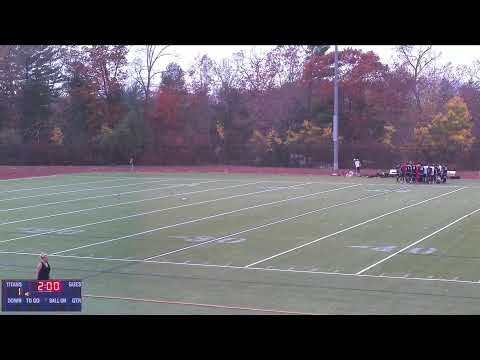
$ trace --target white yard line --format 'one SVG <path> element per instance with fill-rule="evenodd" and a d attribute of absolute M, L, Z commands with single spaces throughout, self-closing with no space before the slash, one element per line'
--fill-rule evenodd
<path fill-rule="evenodd" d="M 270 183 L 281 183 L 294 184 L 298 184 L 302 183 L 301 181 L 287 180 L 274 180 L 271 178 L 278 178 L 279 176 L 266 177 L 264 176 L 257 176 L 253 174 L 255 176 L 249 177 L 251 179 L 252 177 L 259 178 Z M 338 185 L 346 184 L 351 185 L 357 184 L 352 182 L 343 182 L 313 181 L 309 181 L 309 183 L 314 184 Z M 228 182 L 237 182 L 248 181 L 248 178 L 226 179 L 214 178 L 214 180 Z M 179 180 L 193 180 L 195 181 L 200 180 L 204 180 L 205 179 L 194 178 L 190 178 L 187 177 L 183 178 L 179 178 Z M 312 177 L 305 176 L 301 177 L 305 179 L 309 179 Z M 148 179 L 155 179 L 149 177 Z M 363 184 L 358 184 L 361 185 Z"/>
<path fill-rule="evenodd" d="M 392 279 L 404 281 L 415 281 L 438 282 L 469 284 L 480 285 L 479 281 L 464 280 L 436 278 L 410 277 L 406 278 L 402 276 L 397 276 L 375 275 L 348 273 L 305 270 L 293 270 L 274 268 L 269 267 L 265 268 L 261 267 L 249 267 L 229 265 L 204 264 L 196 263 L 149 260 L 117 258 L 96 257 L 88 256 L 64 255 L 57 255 L 49 254 L 49 257 L 66 258 L 84 260 L 91 260 L 109 262 L 119 262 L 145 264 L 162 264 L 178 266 L 187 266 L 213 268 L 227 269 L 247 271 L 267 271 L 293 273 L 303 273 L 307 274 L 361 278 Z M 40 253 L 36 253 L 9 251 L 0 251 L 0 254 L 13 255 L 35 256 L 36 257 L 40 255 Z"/>
<path fill-rule="evenodd" d="M 53 253 L 54 254 L 59 254 L 72 251 L 81 249 L 112 242 L 121 240 L 162 230 L 176 227 L 199 222 L 232 214 L 243 211 L 281 203 L 296 200 L 302 198 L 309 197 L 317 195 L 317 193 L 311 193 L 313 194 L 304 195 L 285 199 L 267 203 L 260 204 L 217 214 L 197 219 L 182 222 L 148 230 L 119 237 L 78 247 L 64 250 Z M 257 193 L 261 193 L 276 190 L 265 190 Z M 223 199 L 238 197 L 237 195 Z M 299 187 L 301 185 L 296 185 L 292 187 Z M 205 203 L 204 201 L 199 203 Z M 211 202 L 212 200 L 206 201 Z"/>
<path fill-rule="evenodd" d="M 390 215 L 394 214 L 412 207 L 417 206 L 429 201 L 434 200 L 439 198 L 456 192 L 464 189 L 465 188 L 460 188 L 431 198 L 430 198 L 389 212 L 349 227 L 319 238 L 309 242 L 290 249 L 273 255 L 269 257 L 262 259 L 247 265 L 244 267 L 250 267 L 289 253 L 318 242 L 337 235 L 364 225 Z"/>
<path fill-rule="evenodd" d="M 26 209 L 60 204 L 101 198 L 110 197 L 135 193 L 152 191 L 182 186 L 188 186 L 191 184 L 180 184 L 169 187 L 145 189 L 126 192 L 111 194 L 79 198 L 67 200 L 52 202 L 36 204 L 4 209 L 0 209 L 0 212 L 6 212 Z M 311 184 L 339 185 L 354 185 L 358 186 L 363 184 L 346 183 L 338 182 L 340 183 L 320 182 L 311 182 Z M 233 181 L 248 185 L 248 183 L 242 182 L 243 181 L 214 179 L 207 182 Z M 263 180 L 259 182 L 275 183 L 276 181 Z M 191 180 L 205 180 L 203 179 L 188 179 Z M 297 182 L 292 182 L 286 181 L 289 183 L 293 183 L 297 184 Z M 181 180 L 187 180 L 185 179 L 178 179 Z"/>
<path fill-rule="evenodd" d="M 239 267 L 239 269 L 245 269 L 261 271 L 288 272 L 286 273 L 298 273 L 317 274 L 331 276 L 331 275 L 335 276 L 336 275 L 344 277 L 353 277 L 376 278 L 380 278 L 402 280 L 410 281 L 408 280 L 440 282 L 462 283 L 467 284 L 474 284 L 479 285 L 480 283 L 476 281 L 462 280 L 457 280 L 438 278 L 409 277 L 397 276 L 375 275 L 369 275 L 363 274 L 359 275 L 354 273 L 330 272 L 315 271 L 303 270 L 291 270 L 285 269 L 271 268 L 251 267 L 249 268 Z M 189 265 L 195 265 L 194 263 Z"/>
<path fill-rule="evenodd" d="M 274 190 L 263 190 L 254 192 L 236 195 L 204 201 L 160 209 L 130 215 L 117 218 L 103 220 L 95 222 L 69 227 L 41 233 L 25 236 L 4 240 L 0 241 L 0 243 L 4 243 L 27 238 L 36 237 L 59 232 L 67 230 L 80 228 L 116 221 L 122 220 L 130 218 L 152 214 L 181 208 L 215 202 L 234 198 L 248 196 L 262 193 L 276 191 Z M 309 183 L 304 184 L 292 186 L 286 188 L 296 188 L 296 187 L 308 185 Z M 263 182 L 254 182 L 249 185 L 254 185 Z M 202 218 L 194 221 L 199 221 L 208 218 Z M 145 233 L 145 232 L 137 234 L 139 235 Z M 239 210 L 244 210 L 249 208 L 241 209 Z M 178 226 L 178 223 L 173 225 Z"/>
<path fill-rule="evenodd" d="M 82 209 L 66 212 L 47 215 L 25 219 L 11 221 L 0 223 L 0 227 L 1 226 L 17 223 L 30 221 L 72 214 L 91 211 L 106 208 L 126 205 L 129 204 L 138 203 L 178 196 L 187 195 L 204 192 L 220 190 L 229 189 L 240 187 L 244 187 L 249 184 L 242 184 L 238 185 L 223 187 L 208 189 L 190 192 L 183 193 L 179 193 L 172 195 L 164 195 L 156 197 L 145 199 L 136 200 L 120 203 L 106 205 L 89 208 Z M 166 188 L 159 188 L 162 189 L 166 189 L 176 187 L 185 186 L 189 185 L 174 185 Z M 214 181 L 208 181 L 204 183 L 210 183 Z"/>
<path fill-rule="evenodd" d="M 150 303 L 155 303 L 175 305 L 179 305 L 197 307 L 216 308 L 221 309 L 238 310 L 258 312 L 274 313 L 292 315 L 320 315 L 320 314 L 291 311 L 281 310 L 262 308 L 257 308 L 247 307 L 232 305 L 226 305 L 210 304 L 189 302 L 168 300 L 135 298 L 125 297 L 110 296 L 98 295 L 86 294 L 82 297 L 88 298 L 101 299 L 130 301 Z"/>
<path fill-rule="evenodd" d="M 418 186 L 414 185 L 399 184 L 394 181 L 390 183 L 365 183 L 343 182 L 312 181 L 311 184 L 352 185 L 357 184 L 361 185 L 372 186 L 406 186 L 413 189 L 418 189 L 423 187 L 423 185 Z M 189 180 L 198 181 L 205 180 L 205 178 L 175 177 L 170 177 L 158 176 L 159 177 L 144 176 L 140 175 L 149 173 L 138 173 L 134 176 L 130 177 L 109 177 L 113 179 L 121 178 L 128 179 L 161 179 L 189 181 Z M 105 177 L 103 174 L 111 174 L 109 173 L 73 173 L 71 174 L 62 174 L 27 178 L 5 179 L 0 181 L 5 181 L 27 179 L 44 178 L 48 177 L 67 176 L 73 176 L 81 174 L 84 176 L 88 176 L 89 174 Z M 321 177 L 328 177 L 324 175 L 306 174 L 297 174 L 292 176 L 315 179 Z M 289 175 L 281 175 L 256 173 L 252 173 L 252 176 L 265 177 L 269 178 Z M 214 178 L 215 181 L 235 182 L 248 181 L 248 179 L 226 179 Z M 300 181 L 286 180 L 271 180 L 265 180 L 272 183 L 300 183 Z M 442 184 L 438 186 L 449 188 L 447 187 L 457 188 L 462 186 L 460 185 L 448 185 Z M 476 188 L 480 186 L 463 186 L 466 188 Z M 219 173 L 205 173 L 208 175 L 219 175 Z M 227 176 L 240 175 L 242 174 L 231 173 Z"/>
<path fill-rule="evenodd" d="M 53 193 L 41 194 L 25 196 L 10 198 L 4 199 L 0 199 L 0 202 L 10 201 L 22 199 L 33 198 L 39 197 L 54 196 L 62 194 L 66 194 L 87 191 L 95 191 L 116 188 L 121 187 L 132 186 L 136 186 L 145 184 L 163 182 L 168 180 L 159 180 L 157 181 L 148 181 L 144 182 L 134 183 L 105 187 L 93 188 L 89 188 L 74 190 L 59 192 Z"/>
<path fill-rule="evenodd" d="M 315 213 L 319 212 L 333 208 L 342 206 L 356 202 L 375 197 L 380 196 L 385 194 L 376 194 L 364 197 L 363 197 L 349 201 L 336 204 L 326 207 L 317 209 L 310 211 L 294 216 L 274 221 L 269 223 L 254 227 L 243 230 L 235 233 L 231 233 L 227 235 L 185 247 L 175 250 L 153 256 L 143 259 L 144 260 L 151 260 L 155 258 L 160 257 L 183 251 L 204 245 L 210 243 L 221 240 L 225 238 L 235 236 L 256 230 L 272 226 L 281 223 L 286 222 Z M 356 186 L 357 185 L 339 188 L 338 188 L 322 192 L 322 193 L 326 193 L 340 190 Z"/>
<path fill-rule="evenodd" d="M 175 188 L 180 187 L 185 187 L 209 183 L 216 182 L 216 180 L 211 180 L 203 182 L 194 184 L 181 184 L 151 188 L 144 189 L 125 192 L 110 194 L 78 198 L 60 201 L 30 205 L 12 208 L 0 209 L 0 212 L 6 212 L 25 209 L 53 205 L 75 202 L 96 199 L 100 198 L 111 197 L 130 194 L 144 192 L 149 192 L 159 190 L 163 190 Z M 245 186 L 249 185 L 244 183 L 237 186 Z M 170 196 L 175 196 L 173 195 L 167 195 Z"/>
<path fill-rule="evenodd" d="M 430 186 L 421 184 L 400 184 L 395 181 L 388 183 L 365 183 L 345 182 L 313 181 L 308 181 L 312 184 L 339 185 L 354 185 L 377 186 L 392 186 L 406 188 L 410 190 L 422 190 L 425 188 L 430 188 Z M 272 176 L 276 178 L 285 176 L 286 175 L 266 174 L 250 174 L 256 177 L 265 178 L 271 177 L 270 179 L 265 181 L 272 183 L 282 183 L 297 184 L 301 183 L 300 181 L 288 180 L 271 180 Z M 466 188 L 480 188 L 480 186 L 471 185 L 467 186 L 443 184 L 437 186 L 436 184 L 432 187 L 455 188 L 463 187 Z M 304 174 L 300 175 L 292 175 L 295 176 L 305 178 L 312 180 L 321 177 L 328 177 L 325 175 Z M 214 178 L 215 181 L 234 182 L 250 181 L 247 179 L 224 179 Z M 168 178 L 171 180 L 192 180 L 194 181 L 205 180 L 205 178 L 195 178 L 184 177 L 180 178 Z M 165 178 L 163 177 L 144 177 L 139 175 L 136 179 L 150 179 Z M 214 175 L 219 173 L 208 173 L 208 175 Z M 242 175 L 238 174 L 232 173 L 228 175 Z"/>
<path fill-rule="evenodd" d="M 23 180 L 33 180 L 47 178 L 53 177 L 57 177 L 59 175 L 48 175 L 44 176 L 39 176 L 27 177 L 23 177 L 8 179 L 1 179 L 0 182 L 5 182 Z M 71 175 L 69 174 L 62 174 L 65 175 Z"/>
<path fill-rule="evenodd" d="M 7 193 L 17 192 L 30 191 L 46 189 L 50 188 L 54 188 L 71 186 L 82 185 L 100 183 L 109 182 L 120 181 L 124 181 L 128 179 L 125 178 L 123 179 L 102 180 L 95 181 L 83 182 L 81 182 L 68 184 L 54 185 L 42 187 L 32 188 L 28 188 L 16 189 L 12 190 L 0 191 L 0 194 Z M 128 181 L 133 179 L 129 178 Z"/>
<path fill-rule="evenodd" d="M 442 231 L 472 215 L 480 211 L 480 208 L 465 215 L 446 225 L 426 236 L 408 245 L 392 254 L 373 264 L 363 269 L 355 274 L 359 275 L 384 262 L 388 260 L 398 254 L 427 239 L 432 237 Z"/>
<path fill-rule="evenodd" d="M 313 181 L 309 181 L 313 184 L 319 184 L 342 185 L 354 185 L 354 184 L 370 186 L 388 186 L 405 187 L 409 189 L 416 190 L 414 189 L 420 190 L 426 188 L 431 188 L 432 185 L 434 188 L 444 187 L 445 188 L 456 188 L 460 187 L 471 188 L 480 187 L 480 186 L 464 186 L 458 185 L 438 184 L 431 185 L 415 184 L 400 184 L 393 180 L 391 183 L 366 183 L 344 182 Z M 300 183 L 300 181 L 286 180 L 268 180 L 268 182 L 275 183 Z M 311 179 L 322 177 L 328 177 L 324 175 L 299 175 L 296 177 L 301 177 Z M 229 181 L 241 182 L 242 181 L 248 181 L 248 179 L 220 179 L 216 178 L 215 180 L 228 182 Z M 269 174 L 250 174 L 256 177 L 268 178 Z M 179 178 L 185 180 L 202 180 L 204 179 L 192 178 Z M 270 177 L 282 177 L 286 175 L 281 175 L 271 174 Z M 138 177 L 144 179 L 155 179 L 155 177 Z"/>

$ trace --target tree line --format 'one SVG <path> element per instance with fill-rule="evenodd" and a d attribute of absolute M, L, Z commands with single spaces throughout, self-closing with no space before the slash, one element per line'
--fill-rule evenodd
<path fill-rule="evenodd" d="M 162 69 L 159 64 L 170 57 L 169 46 L 107 46 L 2 45 L 0 49 L 0 159 L 7 161 L 7 149 L 29 149 L 24 162 L 31 157 L 47 157 L 51 163 L 125 163 L 132 155 L 139 163 L 162 164 L 226 163 L 291 166 L 300 155 L 310 164 L 331 163 L 334 57 L 331 46 L 277 46 L 267 52 L 243 51 L 217 62 L 205 55 L 197 58 L 190 68 L 184 69 L 173 59 Z M 373 159 L 372 164 L 386 164 L 399 159 L 452 162 L 464 167 L 473 166 L 472 159 L 476 159 L 480 126 L 480 62 L 458 67 L 438 62 L 439 56 L 431 46 L 397 46 L 392 64 L 383 64 L 376 53 L 347 47 L 339 52 L 339 128 L 341 160 L 345 162 L 353 156 Z M 135 51 L 135 60 L 128 62 L 131 51 Z M 47 156 L 41 149 L 49 149 Z"/>

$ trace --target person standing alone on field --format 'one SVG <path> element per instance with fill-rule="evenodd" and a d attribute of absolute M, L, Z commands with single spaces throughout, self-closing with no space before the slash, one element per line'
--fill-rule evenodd
<path fill-rule="evenodd" d="M 360 172 L 361 164 L 359 160 L 360 159 L 354 159 L 354 163 L 356 171 L 356 175 L 359 176 L 360 176 Z"/>
<path fill-rule="evenodd" d="M 40 261 L 38 265 L 37 266 L 36 276 L 37 280 L 49 280 L 50 278 L 50 274 L 51 268 L 48 262 L 48 258 L 46 254 L 41 254 L 40 257 Z"/>
<path fill-rule="evenodd" d="M 134 170 L 134 162 L 133 155 L 130 159 L 129 164 L 130 162 L 130 169 L 132 173 Z"/>

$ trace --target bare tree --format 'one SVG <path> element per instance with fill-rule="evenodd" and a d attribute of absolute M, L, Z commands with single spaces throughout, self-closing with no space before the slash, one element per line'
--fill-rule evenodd
<path fill-rule="evenodd" d="M 476 59 L 478 60 L 474 60 L 471 66 L 464 65 L 460 67 L 459 72 L 459 77 L 462 77 L 467 80 L 476 85 L 480 85 L 480 60 Z"/>
<path fill-rule="evenodd" d="M 13 46 L 9 45 L 0 45 L 0 60 L 1 60 L 8 55 L 10 51 Z"/>
<path fill-rule="evenodd" d="M 233 89 L 239 87 L 239 77 L 238 68 L 234 66 L 231 61 L 227 59 L 224 59 L 219 62 L 214 62 L 212 70 L 213 75 L 214 93 L 219 101 L 225 101 L 228 97 Z"/>
<path fill-rule="evenodd" d="M 252 50 L 249 55 L 242 51 L 236 54 L 235 61 L 239 74 L 242 87 L 255 93 L 261 93 L 272 89 L 276 84 L 276 79 L 280 71 L 280 63 L 277 58 L 272 55 L 272 53 L 258 53 Z"/>
<path fill-rule="evenodd" d="M 431 45 L 427 46 L 421 46 L 404 45 L 398 46 L 396 48 L 401 65 L 406 65 L 412 74 L 413 80 L 413 89 L 416 105 L 421 119 L 423 111 L 421 100 L 420 88 L 419 87 L 420 80 L 423 74 L 429 66 L 433 65 L 435 60 L 441 55 L 434 52 Z"/>
<path fill-rule="evenodd" d="M 144 59 L 138 58 L 136 59 L 134 65 L 134 79 L 140 86 L 144 94 L 145 105 L 149 101 L 150 97 L 152 84 L 155 77 L 162 72 L 155 69 L 155 65 L 160 58 L 164 56 L 168 56 L 173 55 L 165 52 L 170 45 L 159 46 L 153 45 L 147 45 L 138 50 L 143 55 Z"/>
<path fill-rule="evenodd" d="M 234 66 L 228 59 L 224 59 L 217 63 L 214 61 L 212 70 L 214 90 L 214 96 L 218 104 L 224 109 L 223 114 L 223 120 L 224 134 L 222 142 L 223 152 L 223 160 L 226 164 L 228 160 L 227 142 L 229 144 L 229 137 L 233 119 L 234 107 L 239 105 L 238 100 L 235 95 L 237 95 L 240 87 L 240 76 L 238 66 Z"/>
<path fill-rule="evenodd" d="M 212 86 L 214 74 L 213 73 L 214 62 L 207 55 L 203 55 L 203 56 L 195 58 L 195 62 L 188 71 L 188 74 L 190 78 L 190 89 L 195 93 L 202 93 L 208 94 L 210 91 Z"/>
<path fill-rule="evenodd" d="M 306 59 L 307 59 L 307 52 L 303 46 L 292 45 L 288 46 L 279 46 L 270 51 L 269 55 L 272 57 L 277 58 L 280 68 L 278 76 L 278 84 L 280 87 L 287 83 L 291 84 L 300 79 L 302 75 Z"/>

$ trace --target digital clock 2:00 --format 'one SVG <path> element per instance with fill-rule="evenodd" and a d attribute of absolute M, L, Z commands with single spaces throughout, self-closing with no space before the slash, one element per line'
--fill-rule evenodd
<path fill-rule="evenodd" d="M 38 281 L 37 287 L 37 291 L 40 292 L 58 292 L 62 290 L 61 283 L 60 281 Z"/>

